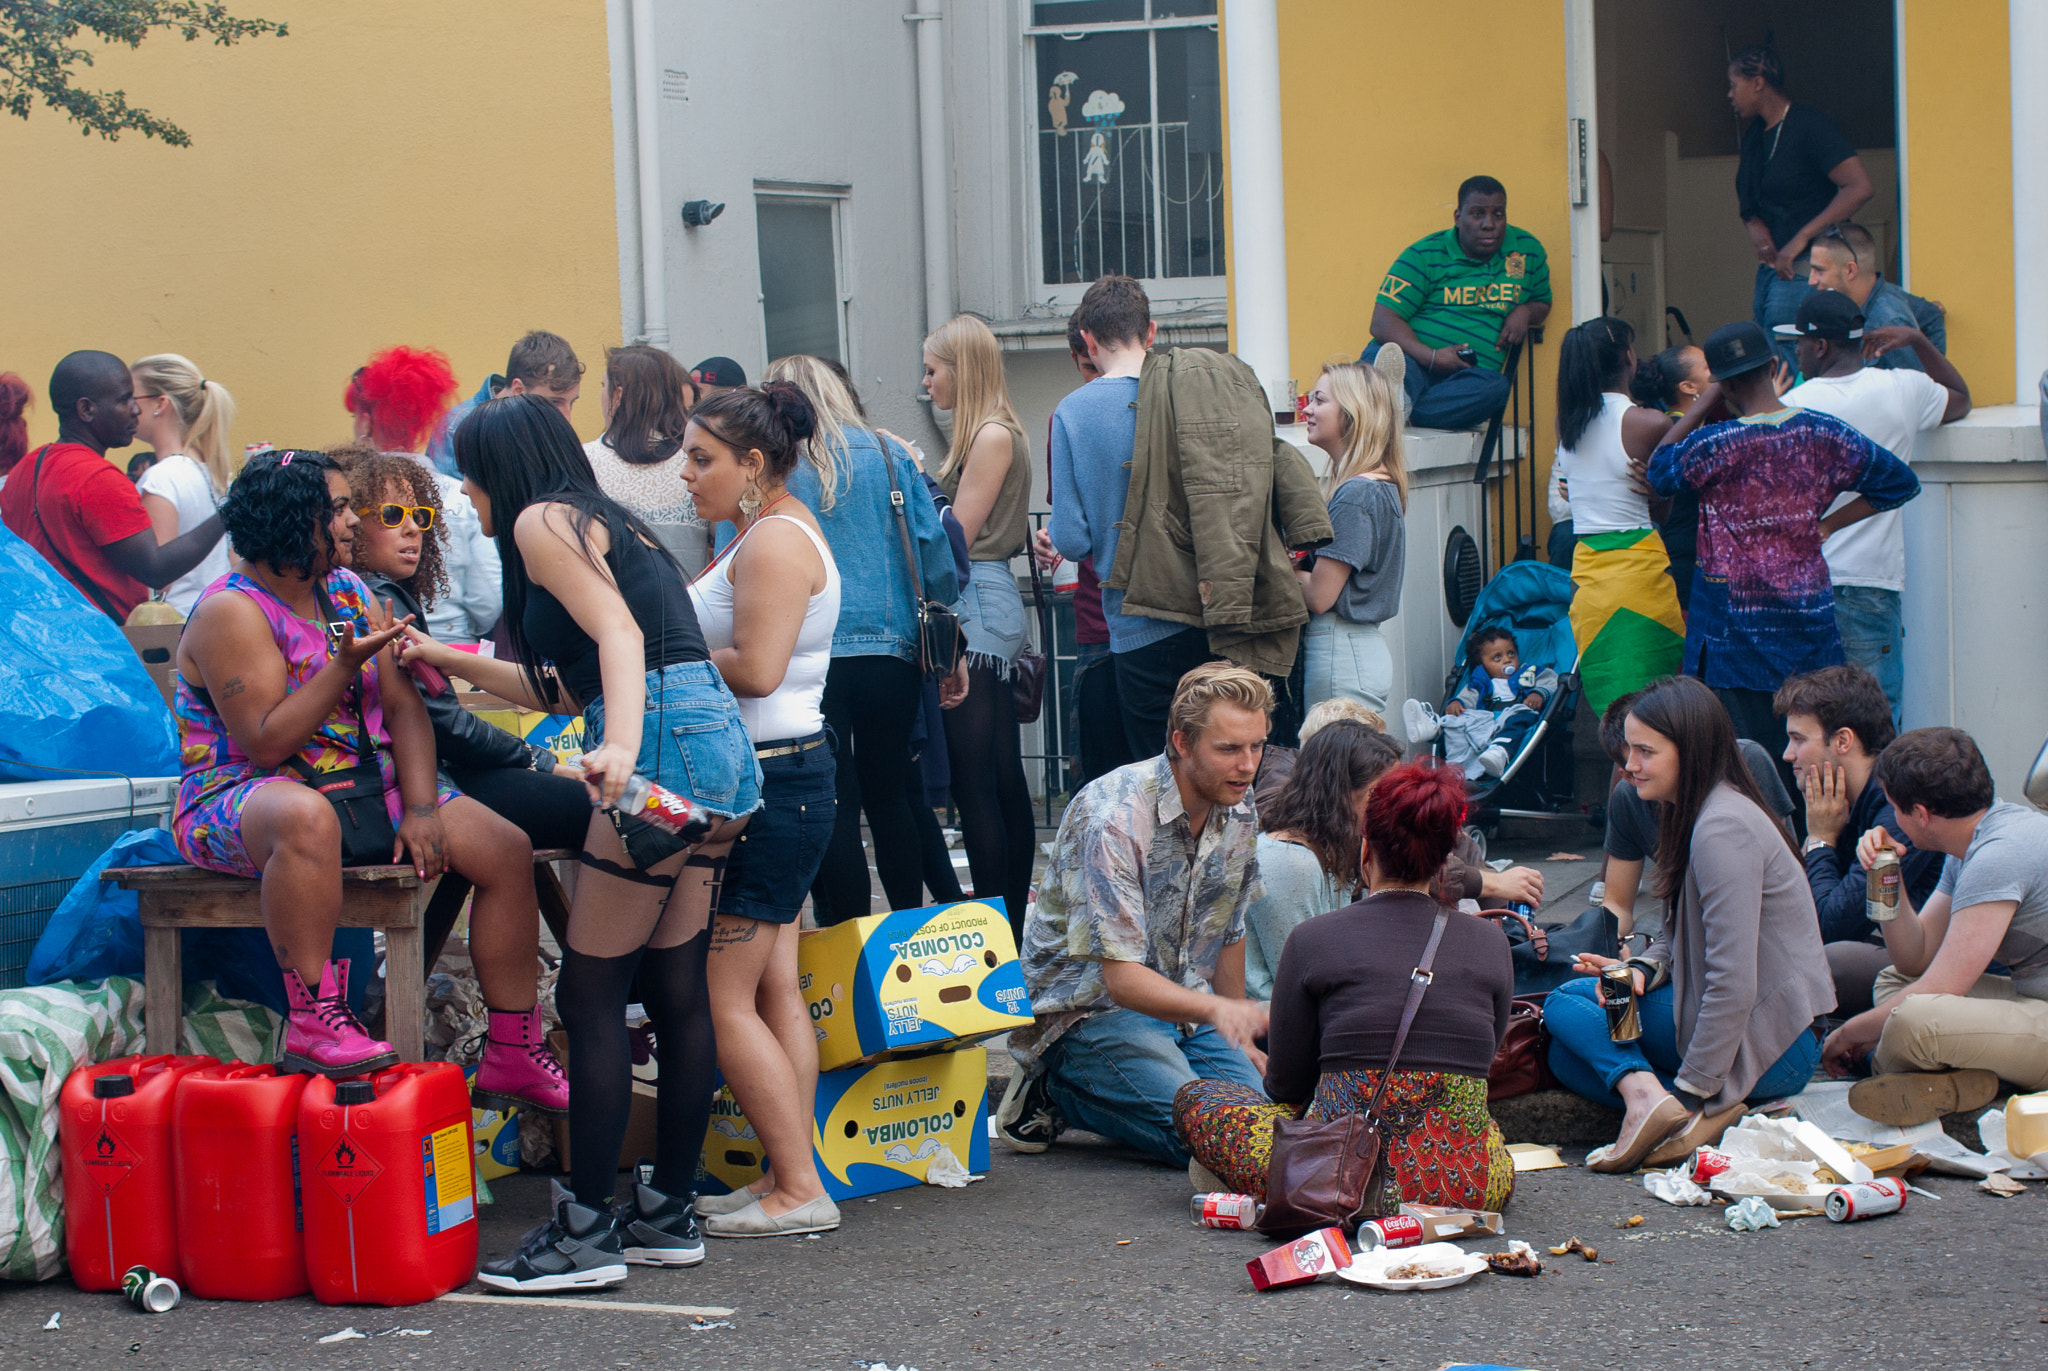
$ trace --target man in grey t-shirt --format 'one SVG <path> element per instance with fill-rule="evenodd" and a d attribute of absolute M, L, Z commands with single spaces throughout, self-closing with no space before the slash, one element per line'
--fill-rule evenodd
<path fill-rule="evenodd" d="M 1831 1075 L 1848 1076 L 1866 1055 L 1874 1075 L 1851 1088 L 1850 1103 L 1863 1116 L 1901 1127 L 1991 1103 L 2003 1080 L 2024 1091 L 2048 1090 L 2048 815 L 1997 799 L 1983 756 L 1966 732 L 1928 727 L 1904 734 L 1881 753 L 1872 778 L 1882 786 L 1901 828 L 1915 847 L 1947 854 L 1941 881 L 1920 910 L 1902 892 L 1895 918 L 1881 926 L 1894 966 L 1877 979 L 1877 1006 L 1836 1029 L 1822 1049 Z M 1880 849 L 1894 845 L 1885 829 L 1875 827 L 1860 841 L 1858 855 L 1867 868 Z M 1996 959 L 2010 974 L 1988 974 Z"/>

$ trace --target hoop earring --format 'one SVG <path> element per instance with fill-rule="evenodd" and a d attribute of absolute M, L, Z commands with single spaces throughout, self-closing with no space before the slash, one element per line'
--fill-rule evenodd
<path fill-rule="evenodd" d="M 738 503 L 744 516 L 751 523 L 759 513 L 763 505 L 757 482 L 750 480 L 745 492 L 741 496 Z"/>

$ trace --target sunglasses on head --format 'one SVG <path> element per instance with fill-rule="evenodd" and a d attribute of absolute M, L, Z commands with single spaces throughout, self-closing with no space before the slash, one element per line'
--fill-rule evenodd
<path fill-rule="evenodd" d="M 399 528 L 409 515 L 421 532 L 431 528 L 434 522 L 436 512 L 431 506 L 409 507 L 394 503 L 387 503 L 374 507 L 360 507 L 356 511 L 360 518 L 376 517 L 386 528 Z"/>

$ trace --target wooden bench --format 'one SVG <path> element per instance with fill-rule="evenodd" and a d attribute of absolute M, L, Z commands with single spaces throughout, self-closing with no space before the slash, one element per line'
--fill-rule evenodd
<path fill-rule="evenodd" d="M 136 893 L 144 936 L 145 1021 L 146 1049 L 151 1054 L 178 1052 L 181 1033 L 183 985 L 180 929 L 262 927 L 259 880 L 225 875 L 188 864 L 107 869 L 100 879 Z M 422 881 L 409 864 L 344 868 L 340 927 L 381 929 L 386 935 L 385 1036 L 404 1061 L 423 1061 L 425 996 L 423 915 L 437 881 Z M 552 849 L 534 853 L 537 894 L 544 918 L 560 944 L 566 933 L 567 901 L 550 863 L 575 858 L 574 851 Z"/>

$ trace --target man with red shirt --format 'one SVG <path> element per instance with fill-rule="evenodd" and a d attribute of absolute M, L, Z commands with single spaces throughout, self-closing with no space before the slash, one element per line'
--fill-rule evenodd
<path fill-rule="evenodd" d="M 128 367 L 120 358 L 99 351 L 79 351 L 62 358 L 52 375 L 48 393 L 60 422 L 59 441 L 29 453 L 15 466 L 0 493 L 0 521 L 31 545 L 97 607 L 119 624 L 155 589 L 161 589 L 196 566 L 223 535 L 218 514 L 168 543 L 159 544 L 133 483 L 104 456 L 108 449 L 125 447 L 132 441 L 140 418 Z"/>

